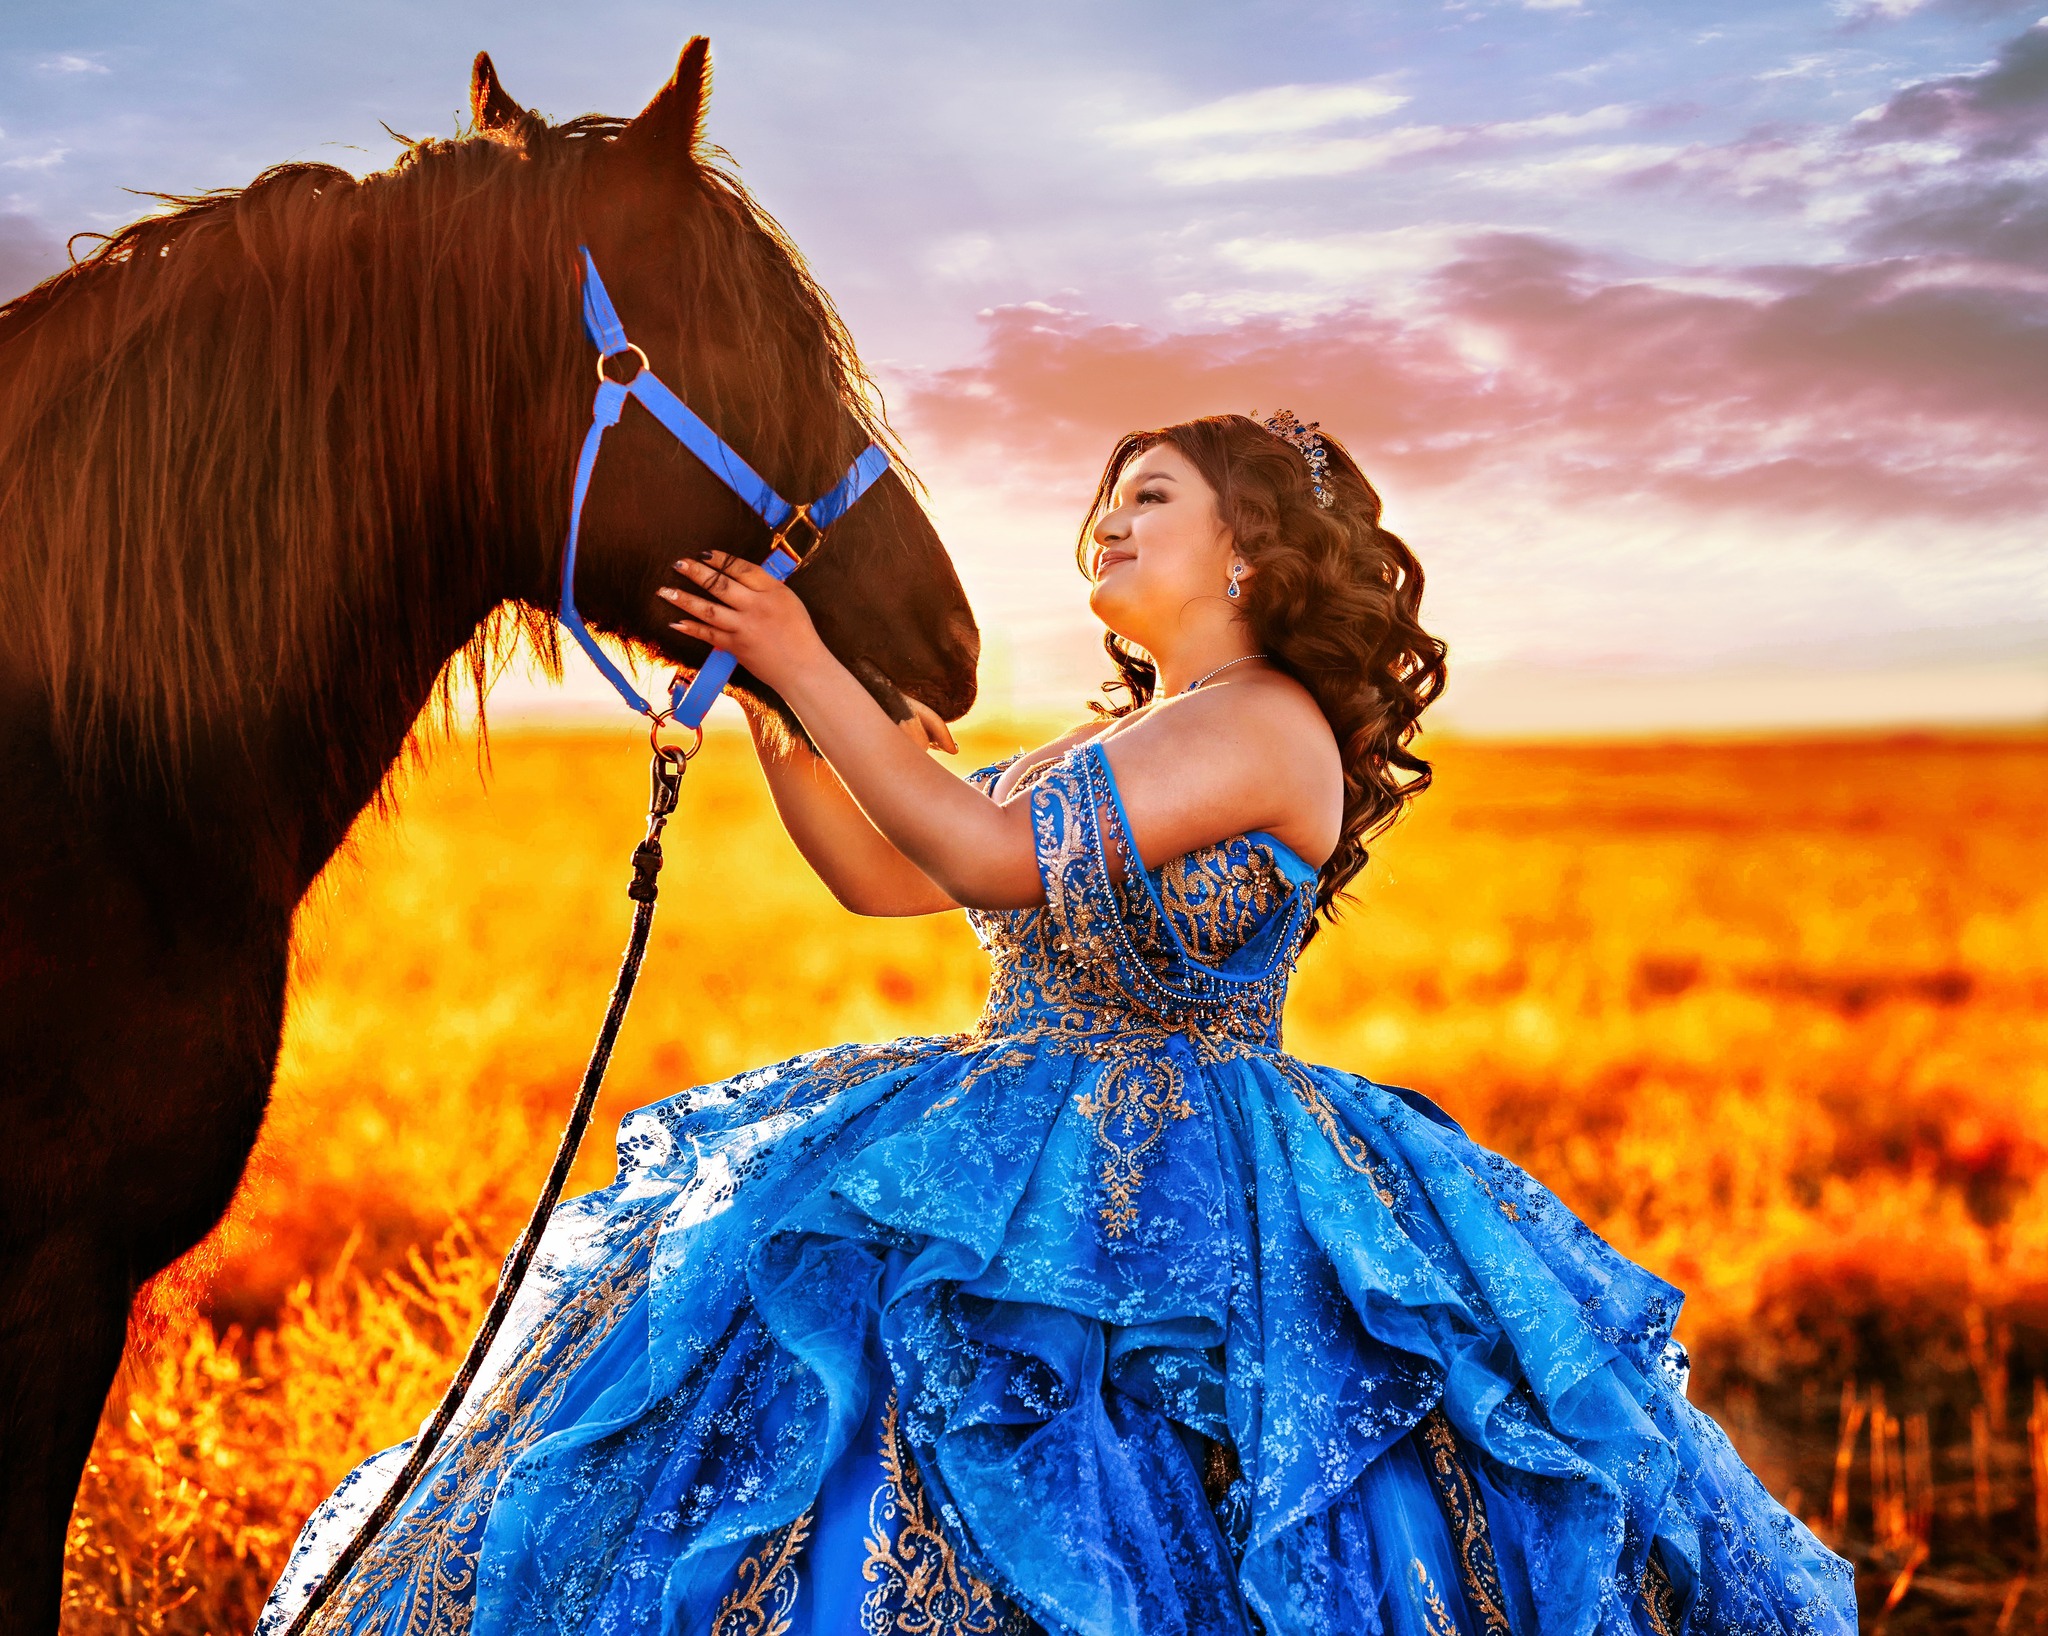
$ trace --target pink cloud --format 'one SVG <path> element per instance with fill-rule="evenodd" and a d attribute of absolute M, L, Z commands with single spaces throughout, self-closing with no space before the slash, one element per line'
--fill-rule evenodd
<path fill-rule="evenodd" d="M 1843 519 L 2006 517 L 2048 504 L 2048 189 L 2025 153 L 2048 129 L 2048 20 L 2012 38 L 1986 70 L 1905 87 L 1876 114 L 1842 130 L 1760 131 L 1629 178 L 1625 185 L 1701 188 L 1794 209 L 1826 196 L 1861 259 L 1649 279 L 1544 236 L 1499 233 L 1468 238 L 1398 310 L 1363 301 L 1313 320 L 1261 319 L 1190 333 L 1155 333 L 1033 303 L 988 313 L 981 358 L 914 384 L 908 417 L 941 448 L 987 448 L 1076 486 L 1122 431 L 1223 409 L 1292 407 L 1340 435 L 1368 468 L 1412 488 L 1466 484 L 1591 502 L 1650 494 L 1692 509 L 1815 514 Z"/>
<path fill-rule="evenodd" d="M 1994 516 L 2048 503 L 2039 449 L 2048 445 L 2048 300 L 2033 290 L 1921 281 L 1909 261 L 1758 273 L 1749 292 L 1713 293 L 1617 278 L 1585 254 L 1543 238 L 1501 234 L 1472 241 L 1434 276 L 1428 308 L 1400 319 L 1362 304 L 1310 323 L 1261 320 L 1194 334 L 1160 334 L 1036 305 L 989 313 L 983 355 L 973 364 L 920 379 L 906 406 L 920 436 L 954 452 L 988 448 L 1067 484 L 1085 481 L 1119 432 L 1214 410 L 1291 407 L 1326 424 L 1373 470 L 1410 487 L 1532 485 L 1589 501 L 1650 493 L 1694 508 L 1764 508 L 1861 518 Z"/>

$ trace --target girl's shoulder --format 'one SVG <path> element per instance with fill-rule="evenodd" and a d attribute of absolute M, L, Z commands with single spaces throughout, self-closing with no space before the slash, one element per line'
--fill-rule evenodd
<path fill-rule="evenodd" d="M 1117 737 L 1125 730 L 1162 743 L 1213 745 L 1225 737 L 1260 753 L 1255 758 L 1279 766 L 1298 768 L 1339 757 L 1335 736 L 1315 696 L 1299 681 L 1275 670 L 1213 685 L 1160 702 L 1140 718 L 1123 718 L 1109 725 Z"/>

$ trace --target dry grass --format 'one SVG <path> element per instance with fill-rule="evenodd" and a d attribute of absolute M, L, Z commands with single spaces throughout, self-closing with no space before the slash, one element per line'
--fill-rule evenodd
<path fill-rule="evenodd" d="M 1774 1489 L 1861 1564 L 1872 1629 L 1994 1631 L 2048 1629 L 2048 1203 L 2048 894 L 2039 857 L 2048 814 L 2048 735 L 1902 741 L 1609 748 L 1443 746 L 1441 786 L 1379 851 L 1351 917 L 1309 952 L 1288 1017 L 1293 1050 L 1430 1092 L 1485 1140 L 1533 1168 L 1611 1240 L 1687 1287 L 1696 1386 Z M 73 1525 L 66 1631 L 244 1631 L 305 1510 L 359 1454 L 403 1436 L 428 1408 L 539 1178 L 613 976 L 645 775 L 630 738 L 609 735 L 500 737 L 489 791 L 457 752 L 409 792 L 398 823 L 365 832 L 306 912 L 277 1104 L 235 1219 L 186 1276 L 165 1282 L 109 1409 Z M 610 1126 L 625 1108 L 759 1062 L 832 1041 L 958 1028 L 978 1009 L 982 965 L 963 924 L 857 922 L 838 912 L 779 835 L 741 743 L 716 740 L 687 783 L 650 964 L 576 1186 L 607 1179 Z"/>

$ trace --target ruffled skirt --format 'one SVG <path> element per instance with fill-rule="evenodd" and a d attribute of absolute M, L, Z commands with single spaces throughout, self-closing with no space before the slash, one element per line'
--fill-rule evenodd
<path fill-rule="evenodd" d="M 1384 1631 L 1405 1636 L 1854 1631 L 1850 1569 L 1764 1491 L 1715 1425 L 1684 1400 L 1676 1290 L 1621 1257 L 1519 1168 L 1480 1147 L 1419 1096 L 1268 1051 L 1203 1062 L 1185 1041 L 1129 1045 L 1053 1039 L 913 1040 L 808 1055 L 636 1111 L 621 1126 L 617 1182 L 562 1207 L 514 1313 L 440 1458 L 322 1618 L 321 1630 L 937 1636 L 1235 1636 Z M 279 1633 L 405 1455 L 402 1446 L 361 1466 L 309 1522 L 264 1618 Z"/>

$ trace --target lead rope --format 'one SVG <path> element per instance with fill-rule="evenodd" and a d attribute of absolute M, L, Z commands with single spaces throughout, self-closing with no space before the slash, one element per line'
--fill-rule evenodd
<path fill-rule="evenodd" d="M 650 774 L 651 792 L 646 835 L 632 854 L 633 878 L 626 891 L 635 904 L 630 934 L 608 1007 L 547 1179 L 513 1254 L 506 1263 L 488 1309 L 462 1363 L 396 1479 L 310 1595 L 287 1630 L 286 1636 L 303 1636 L 369 1547 L 410 1495 L 472 1385 L 526 1275 L 576 1157 L 636 983 L 651 928 L 663 858 L 659 837 L 678 803 L 681 780 L 702 736 L 688 749 L 659 743 L 657 718 Z"/>

